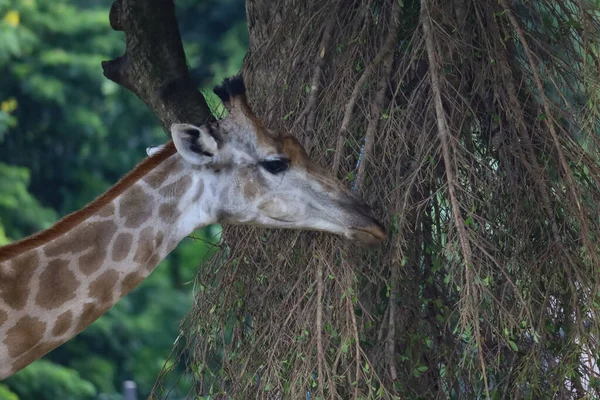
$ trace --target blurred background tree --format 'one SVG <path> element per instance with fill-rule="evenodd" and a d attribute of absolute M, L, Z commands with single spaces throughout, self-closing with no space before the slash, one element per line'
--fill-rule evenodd
<path fill-rule="evenodd" d="M 145 157 L 145 148 L 168 140 L 156 118 L 137 97 L 103 77 L 101 62 L 122 54 L 124 46 L 122 35 L 110 29 L 108 15 L 112 0 L 0 0 L 0 175 L 0 246 L 50 226 L 59 218 L 80 208 L 106 190 Z M 196 234 L 197 240 L 187 239 L 155 271 L 146 281 L 80 335 L 0 385 L 0 400 L 49 399 L 119 399 L 122 381 L 131 379 L 137 383 L 139 396 L 148 395 L 179 334 L 179 323 L 193 302 L 191 281 L 200 259 L 212 251 L 211 242 L 215 242 L 220 233 L 220 227 L 216 226 Z M 247 47 L 244 0 L 181 0 L 176 3 L 181 32 L 192 73 L 199 88 L 204 90 L 240 69 Z M 189 385 L 180 379 L 169 398 L 184 397 Z"/>

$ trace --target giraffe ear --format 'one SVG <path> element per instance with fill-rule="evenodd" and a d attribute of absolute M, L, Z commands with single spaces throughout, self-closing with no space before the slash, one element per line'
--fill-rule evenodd
<path fill-rule="evenodd" d="M 203 126 L 199 127 L 189 124 L 182 124 L 176 123 L 171 126 L 171 132 L 174 144 L 177 150 L 185 160 L 193 164 L 198 165 L 208 164 L 212 162 L 215 156 L 218 152 L 218 144 L 216 138 L 211 134 L 207 128 Z"/>

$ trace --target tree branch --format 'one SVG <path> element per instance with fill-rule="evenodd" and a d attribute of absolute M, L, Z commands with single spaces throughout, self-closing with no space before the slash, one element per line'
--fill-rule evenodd
<path fill-rule="evenodd" d="M 306 106 L 296 121 L 296 123 L 304 122 L 305 134 L 305 144 L 306 150 L 309 154 L 313 144 L 314 134 L 314 125 L 316 117 L 317 100 L 320 90 L 320 83 L 324 68 L 326 55 L 329 51 L 333 27 L 337 21 L 336 19 L 339 12 L 346 0 L 339 0 L 335 8 L 333 16 L 325 26 L 315 62 L 315 69 L 311 83 L 311 91 Z"/>
<path fill-rule="evenodd" d="M 379 65 L 384 59 L 390 65 L 385 68 L 391 70 L 391 58 L 393 54 L 394 47 L 399 29 L 399 14 L 401 9 L 397 1 L 393 1 L 390 24 L 386 39 L 373 60 L 365 69 L 355 85 L 349 100 L 346 105 L 343 120 L 338 135 L 332 170 L 337 174 L 341 160 L 344 145 L 353 111 L 360 93 L 365 83 Z M 385 75 L 385 80 L 390 75 L 389 72 Z M 381 101 L 383 102 L 384 91 L 381 96 Z M 377 122 L 374 126 L 376 130 Z"/>
<path fill-rule="evenodd" d="M 202 94 L 196 90 L 190 76 L 175 14 L 174 0 L 115 0 L 109 15 L 111 27 L 115 30 L 124 32 L 126 37 L 126 50 L 124 55 L 113 60 L 102 62 L 105 77 L 128 89 L 140 98 L 157 116 L 167 130 L 173 122 L 184 122 L 201 124 L 213 118 L 209 108 Z"/>
<path fill-rule="evenodd" d="M 382 48 L 385 53 L 382 60 L 383 66 L 378 82 L 377 91 L 371 109 L 371 118 L 369 122 L 365 136 L 365 142 L 363 154 L 363 159 L 358 168 L 356 173 L 355 188 L 358 193 L 361 193 L 363 184 L 365 180 L 365 170 L 367 165 L 371 160 L 374 147 L 375 137 L 378 130 L 381 115 L 384 105 L 386 91 L 388 88 L 388 84 L 392 71 L 394 43 L 399 31 L 400 25 L 400 14 L 401 8 L 398 1 L 393 1 L 392 10 L 390 16 L 390 25 L 387 38 Z M 351 111 L 351 107 L 349 102 L 346 111 Z M 343 123 L 341 128 L 345 129 Z"/>
<path fill-rule="evenodd" d="M 438 133 L 441 145 L 452 212 L 459 238 L 464 264 L 466 281 L 466 296 L 471 298 L 472 304 L 478 304 L 478 295 L 476 291 L 470 293 L 472 281 L 472 253 L 468 237 L 460 211 L 460 204 L 456 194 L 456 181 L 452 164 L 451 147 L 451 134 L 443 104 L 440 73 L 440 63 L 437 55 L 441 52 L 436 48 L 432 28 L 433 20 L 430 14 L 428 1 L 424 1 L 421 8 L 420 17 L 426 45 L 431 87 L 436 112 Z M 478 354 L 485 387 L 486 398 L 490 399 L 489 387 L 487 379 L 487 372 L 481 342 L 479 323 L 479 315 L 471 308 L 470 312 L 473 313 L 473 318 L 475 333 L 475 339 L 479 349 Z"/>
<path fill-rule="evenodd" d="M 324 398 L 324 394 L 325 378 L 323 370 L 324 357 L 322 332 L 323 310 L 323 260 L 319 258 L 317 269 L 317 314 L 316 319 L 317 341 L 317 351 L 318 379 L 318 391 L 320 398 Z"/>
<path fill-rule="evenodd" d="M 529 63 L 535 84 L 538 90 L 546 117 L 545 122 L 549 130 L 551 138 L 558 156 L 559 162 L 563 170 L 573 201 L 576 206 L 580 218 L 580 222 L 582 231 L 581 238 L 589 253 L 595 260 L 595 256 L 594 246 L 589 239 L 590 235 L 586 217 L 581 206 L 579 193 L 573 178 L 573 174 L 569 166 L 561 146 L 549 103 L 550 103 L 545 91 L 535 58 L 526 39 L 523 29 L 517 20 L 512 10 L 505 0 L 500 0 L 500 4 L 505 10 L 509 20 L 515 31 L 523 47 L 527 59 Z"/>

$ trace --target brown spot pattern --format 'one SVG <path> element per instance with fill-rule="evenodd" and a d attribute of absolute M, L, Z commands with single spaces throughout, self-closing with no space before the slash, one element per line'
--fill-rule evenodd
<path fill-rule="evenodd" d="M 179 198 L 183 196 L 190 187 L 192 183 L 192 179 L 186 175 L 181 178 L 175 182 L 168 185 L 160 189 L 159 194 L 166 198 Z"/>
<path fill-rule="evenodd" d="M 112 261 L 118 262 L 124 260 L 128 255 L 132 246 L 133 239 L 133 235 L 129 233 L 120 233 L 115 240 L 115 242 L 112 251 Z"/>
<path fill-rule="evenodd" d="M 55 257 L 60 255 L 72 253 L 76 254 L 93 247 L 103 249 L 107 247 L 117 230 L 117 225 L 112 221 L 109 220 L 105 221 L 100 221 L 85 223 L 75 228 L 67 234 L 58 238 L 43 248 L 48 257 Z"/>
<path fill-rule="evenodd" d="M 80 271 L 86 275 L 89 275 L 95 272 L 101 267 L 105 260 L 107 253 L 105 249 L 100 247 L 95 247 L 91 252 L 84 255 L 79 258 L 78 262 Z"/>
<path fill-rule="evenodd" d="M 166 223 L 172 223 L 176 221 L 179 216 L 179 213 L 177 208 L 177 204 L 168 203 L 166 204 L 162 204 L 159 208 L 159 215 L 162 221 Z"/>
<path fill-rule="evenodd" d="M 154 254 L 147 262 L 145 266 L 146 269 L 151 272 L 158 264 L 161 260 L 160 261 L 160 257 L 158 254 Z"/>
<path fill-rule="evenodd" d="M 88 296 L 101 300 L 101 302 L 107 302 L 112 300 L 113 289 L 119 277 L 119 273 L 115 270 L 111 269 L 103 273 L 94 280 L 89 286 L 88 291 Z"/>
<path fill-rule="evenodd" d="M 144 192 L 139 186 L 134 186 L 124 193 L 120 201 L 119 216 L 125 220 L 124 225 L 128 228 L 138 228 L 145 222 L 152 217 L 152 197 Z"/>
<path fill-rule="evenodd" d="M 155 240 L 155 245 L 157 249 L 163 244 L 164 238 L 164 232 L 159 230 L 156 235 Z"/>
<path fill-rule="evenodd" d="M 258 209 L 267 213 L 268 214 L 276 213 L 277 211 L 277 202 L 273 200 L 268 200 L 268 201 L 261 203 L 257 206 Z"/>
<path fill-rule="evenodd" d="M 6 336 L 4 342 L 8 350 L 9 355 L 13 358 L 16 358 L 25 352 L 37 345 L 43 337 L 46 327 L 46 323 L 36 318 L 25 316 L 18 321 L 16 325 L 11 328 L 6 332 Z"/>
<path fill-rule="evenodd" d="M 123 280 L 121 284 L 121 296 L 125 295 L 135 288 L 137 286 L 144 280 L 144 276 L 137 272 L 132 272 L 126 276 Z"/>
<path fill-rule="evenodd" d="M 155 249 L 154 244 L 154 236 L 152 227 L 145 227 L 140 233 L 138 242 L 138 246 L 133 260 L 138 263 L 143 263 L 150 258 L 153 253 Z"/>
<path fill-rule="evenodd" d="M 75 292 L 79 284 L 73 272 L 68 269 L 69 261 L 61 259 L 56 259 L 49 262 L 46 268 L 39 277 L 39 290 L 36 299 L 37 305 L 43 308 L 50 309 L 56 308 L 75 297 Z"/>
<path fill-rule="evenodd" d="M 58 317 L 56 321 L 52 330 L 52 334 L 55 336 L 60 336 L 67 332 L 70 327 L 72 323 L 72 311 L 67 310 Z"/>
<path fill-rule="evenodd" d="M 103 207 L 98 211 L 97 215 L 101 217 L 109 217 L 114 215 L 115 211 L 115 207 L 113 203 L 108 203 L 107 205 Z"/>
<path fill-rule="evenodd" d="M 29 294 L 29 283 L 39 263 L 39 256 L 37 251 L 30 251 L 16 258 L 10 263 L 7 262 L 0 265 L 0 296 L 5 303 L 10 307 L 16 310 L 20 310 L 24 308 Z"/>
<path fill-rule="evenodd" d="M 104 206 L 122 194 L 129 188 L 176 153 L 176 149 L 173 142 L 171 141 L 165 145 L 164 149 L 152 157 L 148 157 L 133 170 L 129 173 L 108 191 L 86 206 L 82 209 L 63 218 L 50 228 L 28 237 L 22 240 L 3 246 L 0 252 L 0 261 L 6 261 L 40 246 L 48 244 L 52 241 L 66 234 L 79 225 L 83 224 L 90 216 L 95 214 Z"/>
<path fill-rule="evenodd" d="M 163 185 L 163 184 L 167 179 L 168 177 L 178 173 L 183 169 L 183 164 L 178 161 L 177 157 L 173 157 L 163 162 L 161 166 L 144 177 L 144 181 L 151 187 L 156 189 Z"/>
<path fill-rule="evenodd" d="M 0 265 L 0 296 L 8 306 L 16 310 L 22 310 L 27 302 L 27 298 L 29 295 L 29 282 L 33 276 L 40 260 L 38 253 L 35 251 L 30 251 L 15 259 L 10 263 L 7 262 Z"/>
<path fill-rule="evenodd" d="M 249 199 L 251 199 L 257 196 L 258 192 L 258 190 L 257 186 L 255 182 L 245 182 L 244 185 L 243 190 L 243 194 L 244 198 Z"/>
<path fill-rule="evenodd" d="M 78 317 L 78 324 L 76 328 L 76 332 L 80 332 L 96 320 L 110 308 L 110 303 L 103 303 L 99 304 L 91 303 L 86 303 L 83 308 L 82 314 Z"/>
<path fill-rule="evenodd" d="M 49 342 L 40 343 L 32 348 L 28 353 L 16 360 L 12 367 L 12 373 L 19 371 L 43 356 L 52 350 L 64 343 L 66 341 L 53 341 Z"/>
<path fill-rule="evenodd" d="M 199 181 L 197 189 L 195 196 L 194 194 L 193 202 L 195 202 L 199 201 L 201 197 L 204 192 L 204 183 L 205 182 Z"/>
<path fill-rule="evenodd" d="M 0 327 L 7 321 L 8 317 L 8 313 L 6 311 L 2 310 L 0 310 Z"/>

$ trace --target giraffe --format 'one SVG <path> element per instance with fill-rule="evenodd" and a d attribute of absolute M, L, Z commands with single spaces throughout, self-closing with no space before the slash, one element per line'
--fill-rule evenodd
<path fill-rule="evenodd" d="M 385 231 L 368 206 L 355 198 L 342 183 L 312 162 L 299 142 L 289 134 L 265 127 L 249 106 L 242 77 L 225 79 L 223 85 L 214 89 L 228 111 L 226 118 L 199 126 L 179 122 L 171 126 L 171 142 L 147 149 L 148 157 L 106 192 L 82 209 L 63 218 L 52 227 L 24 239 L 0 248 L 0 380 L 7 378 L 76 335 L 98 318 L 147 277 L 159 263 L 187 236 L 196 229 L 215 223 L 323 231 L 345 236 L 349 239 L 368 244 L 376 244 L 386 239 Z"/>

